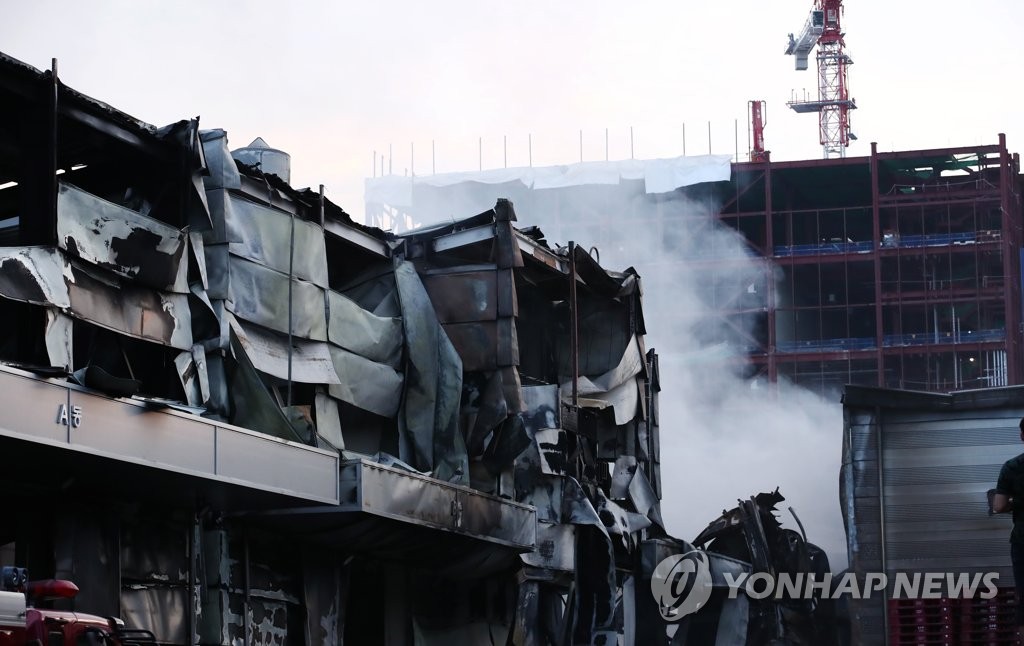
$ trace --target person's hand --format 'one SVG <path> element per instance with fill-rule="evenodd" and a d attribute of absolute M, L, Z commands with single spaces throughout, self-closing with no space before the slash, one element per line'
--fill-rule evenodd
<path fill-rule="evenodd" d="M 985 493 L 987 493 L 988 515 L 990 516 L 995 515 L 995 511 L 993 505 L 993 501 L 996 493 L 996 489 L 990 489 Z"/>

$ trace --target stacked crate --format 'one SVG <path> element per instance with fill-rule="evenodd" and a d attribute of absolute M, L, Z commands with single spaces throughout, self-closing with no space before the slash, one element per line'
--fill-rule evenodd
<path fill-rule="evenodd" d="M 894 599 L 889 601 L 889 646 L 959 646 L 958 635 L 956 631 L 957 617 L 957 599 L 937 598 L 935 599 Z"/>
<path fill-rule="evenodd" d="M 969 599 L 942 598 L 928 599 L 894 599 L 889 601 L 888 611 L 889 627 L 888 646 L 1017 646 L 1015 611 L 1018 601 L 1014 588 L 1000 588 L 996 596 L 990 599 L 973 598 Z"/>
<path fill-rule="evenodd" d="M 991 599 L 976 598 L 959 600 L 959 628 L 960 644 L 986 646 L 1015 646 L 1017 642 L 1015 612 L 1018 601 L 1014 588 L 1000 588 L 996 596 Z"/>

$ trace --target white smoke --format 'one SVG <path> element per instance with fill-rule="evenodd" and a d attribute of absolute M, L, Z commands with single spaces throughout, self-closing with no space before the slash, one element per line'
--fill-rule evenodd
<path fill-rule="evenodd" d="M 744 348 L 757 333 L 757 319 L 730 323 L 713 314 L 717 306 L 734 310 L 763 308 L 768 277 L 763 259 L 756 257 L 740 234 L 717 220 L 718 205 L 707 199 L 697 201 L 676 195 L 669 199 L 643 195 L 639 189 L 621 203 L 609 203 L 607 191 L 596 196 L 607 214 L 621 208 L 624 217 L 606 219 L 606 240 L 612 248 L 602 249 L 602 265 L 613 270 L 633 265 L 644 279 L 644 310 L 647 327 L 647 346 L 657 349 L 661 357 L 660 431 L 664 518 L 672 535 L 691 540 L 712 520 L 739 500 L 778 487 L 786 499 L 779 518 L 788 528 L 799 529 L 788 509 L 791 505 L 802 522 L 809 541 L 825 549 L 835 572 L 847 566 L 847 553 L 838 494 L 843 426 L 842 409 L 838 394 L 825 398 L 783 381 L 773 388 L 762 378 L 753 380 Z M 565 231 L 561 232 L 585 242 L 587 230 Z M 521 211 L 520 224 L 527 224 L 534 215 Z"/>

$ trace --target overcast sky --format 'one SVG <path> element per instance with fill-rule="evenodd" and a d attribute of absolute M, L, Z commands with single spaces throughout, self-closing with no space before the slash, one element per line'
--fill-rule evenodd
<path fill-rule="evenodd" d="M 0 50 L 42 69 L 56 56 L 63 82 L 157 126 L 200 114 L 203 126 L 227 129 L 233 148 L 260 137 L 293 155 L 293 185 L 326 185 L 329 196 L 361 219 L 363 178 L 371 174 L 373 151 L 393 148 L 393 171 L 400 175 L 410 168 L 410 143 L 415 143 L 417 175 L 431 172 L 431 140 L 436 142 L 436 172 L 471 170 L 478 166 L 478 137 L 483 137 L 484 168 L 504 165 L 502 136 L 508 136 L 508 165 L 527 165 L 527 136 L 532 132 L 534 165 L 570 163 L 579 159 L 579 129 L 584 130 L 584 158 L 604 158 L 604 130 L 610 129 L 610 157 L 628 158 L 631 125 L 638 159 L 682 155 L 685 122 L 688 155 L 707 152 L 707 122 L 711 120 L 713 152 L 734 153 L 734 123 L 738 118 L 741 155 L 747 150 L 746 101 L 759 97 L 768 101 L 766 140 L 775 160 L 819 157 L 816 116 L 794 114 L 784 105 L 794 91 L 817 91 L 813 57 L 810 70 L 796 73 L 792 57 L 783 56 L 787 33 L 800 30 L 812 3 L 808 0 L 734 0 L 730 2 L 571 2 L 405 1 L 173 2 L 38 0 L 6 3 L 0 27 Z M 867 154 L 871 140 L 885 150 L 993 143 L 1005 131 L 1011 150 L 1024 150 L 1019 71 L 1024 4 L 1010 0 L 980 0 L 968 3 L 945 0 L 850 0 L 844 17 L 852 94 L 861 108 L 853 113 L 854 155 Z"/>

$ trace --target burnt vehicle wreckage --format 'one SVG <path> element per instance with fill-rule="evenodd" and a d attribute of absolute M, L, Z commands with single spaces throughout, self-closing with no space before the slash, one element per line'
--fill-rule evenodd
<path fill-rule="evenodd" d="M 157 129 L 66 87 L 56 76 L 0 55 L 0 360 L 0 451 L 5 466 L 0 477 L 0 560 L 15 561 L 36 576 L 89 581 L 75 599 L 55 602 L 55 608 L 122 617 L 129 628 L 150 631 L 160 643 L 363 644 L 745 644 L 786 637 L 821 613 L 716 598 L 682 624 L 665 622 L 650 588 L 653 571 L 663 558 L 695 548 L 666 534 L 662 518 L 657 355 L 645 347 L 641 284 L 636 271 L 610 272 L 577 245 L 552 249 L 537 228 L 518 230 L 512 203 L 503 200 L 479 216 L 398 236 L 358 224 L 322 193 L 289 185 L 288 156 L 258 141 L 232 154 L 224 130 L 200 130 L 197 118 Z M 716 589 L 724 572 L 820 566 L 823 554 L 767 521 L 762 498 L 704 533 Z"/>

